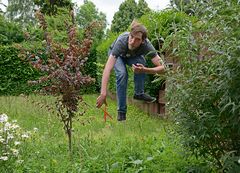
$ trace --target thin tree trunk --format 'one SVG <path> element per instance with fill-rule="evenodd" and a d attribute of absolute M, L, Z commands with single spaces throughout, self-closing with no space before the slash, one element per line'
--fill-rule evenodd
<path fill-rule="evenodd" d="M 73 114 L 71 111 L 69 114 L 69 125 L 67 130 L 68 138 L 69 142 L 68 140 L 69 144 L 69 152 L 73 151 L 72 150 L 72 120 Z"/>

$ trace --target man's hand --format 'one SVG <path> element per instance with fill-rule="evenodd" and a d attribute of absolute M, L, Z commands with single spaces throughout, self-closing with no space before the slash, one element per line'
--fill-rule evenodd
<path fill-rule="evenodd" d="M 133 72 L 134 70 L 134 73 L 145 73 L 145 68 L 143 64 L 142 64 L 136 63 L 138 64 L 133 64 L 132 67 Z"/>
<path fill-rule="evenodd" d="M 101 94 L 100 95 L 97 99 L 96 107 L 99 108 L 104 104 L 107 105 L 106 98 L 106 96 Z"/>

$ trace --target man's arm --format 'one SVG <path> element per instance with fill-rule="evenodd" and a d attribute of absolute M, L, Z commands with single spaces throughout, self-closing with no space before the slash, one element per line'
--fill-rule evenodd
<path fill-rule="evenodd" d="M 165 69 L 164 67 L 165 66 L 160 63 L 161 58 L 157 55 L 153 58 L 152 57 L 152 61 L 151 59 L 152 63 L 156 66 L 152 68 L 150 68 L 146 67 L 141 64 L 132 65 L 132 68 L 135 73 L 139 73 L 154 74 L 158 74 L 163 73 Z"/>
<path fill-rule="evenodd" d="M 112 55 L 110 55 L 105 66 L 102 77 L 101 89 L 101 93 L 99 97 L 98 96 L 96 105 L 99 109 L 104 103 L 106 104 L 107 88 L 107 86 L 109 79 L 111 71 L 113 68 L 115 64 L 117 59 Z"/>

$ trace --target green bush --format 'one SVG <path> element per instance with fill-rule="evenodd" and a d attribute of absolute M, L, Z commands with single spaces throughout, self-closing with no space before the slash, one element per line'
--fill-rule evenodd
<path fill-rule="evenodd" d="M 108 58 L 108 52 L 109 48 L 113 42 L 118 36 L 118 34 L 116 33 L 108 33 L 108 34 L 107 38 L 102 40 L 101 44 L 98 45 L 96 49 L 97 63 L 97 83 L 99 84 L 99 88 L 101 86 L 101 82 L 102 74 L 103 70 Z M 109 84 L 109 89 L 113 92 L 115 92 L 115 76 L 112 72 L 110 77 Z"/>
<path fill-rule="evenodd" d="M 43 31 L 41 29 L 37 28 L 34 26 L 30 26 L 26 29 L 28 30 L 26 31 L 29 35 L 26 36 L 29 37 L 25 40 L 29 43 L 34 41 L 35 42 L 39 42 L 43 41 L 44 35 Z"/>
<path fill-rule="evenodd" d="M 235 24 L 240 20 L 238 13 L 240 8 L 236 1 L 229 1 L 218 0 L 205 3 L 199 3 L 194 6 L 201 13 L 195 13 L 200 19 L 194 22 L 188 21 L 177 30 L 169 37 L 165 46 L 173 46 L 172 53 L 178 60 L 180 64 L 179 68 L 167 74 L 168 84 L 167 93 L 169 100 L 169 111 L 180 125 L 180 132 L 184 137 L 184 143 L 198 156 L 203 156 L 224 172 L 240 172 L 240 166 L 239 162 L 240 154 L 240 132 L 239 127 L 240 121 L 239 117 L 240 109 L 240 92 L 239 88 L 240 72 L 240 60 L 239 62 L 240 51 L 239 47 L 240 43 L 238 36 L 239 30 L 239 26 Z"/>
<path fill-rule="evenodd" d="M 24 36 L 23 32 L 20 28 L 16 23 L 6 21 L 3 16 L 0 15 L 0 45 L 6 45 L 14 43 L 12 42 L 18 43 L 22 42 L 24 40 Z"/>
<path fill-rule="evenodd" d="M 97 49 L 96 51 L 97 46 L 97 42 L 95 40 L 95 44 L 93 44 L 91 50 L 90 48 L 90 53 L 88 57 L 88 59 L 84 66 L 84 73 L 85 75 L 89 75 L 96 80 L 95 83 L 89 85 L 82 88 L 81 92 L 85 94 L 96 93 L 99 89 L 100 88 L 98 80 L 97 57 Z"/>
<path fill-rule="evenodd" d="M 156 49 L 161 57 L 164 63 L 172 61 L 169 57 L 170 57 L 168 53 L 172 48 L 173 47 L 167 47 L 167 48 L 163 46 L 166 41 L 167 38 L 176 30 L 177 30 L 183 26 L 186 22 L 187 21 L 192 21 L 197 20 L 193 17 L 190 17 L 184 13 L 180 12 L 176 12 L 172 10 L 164 10 L 166 11 L 156 12 L 152 12 L 143 16 L 140 18 L 140 22 L 144 24 L 148 30 L 148 36 L 151 41 L 153 45 Z M 161 82 L 157 82 L 153 83 L 153 82 L 157 77 L 153 75 L 148 75 L 148 77 L 146 80 L 145 87 L 145 91 L 156 97 L 158 96 L 159 89 L 163 87 L 164 81 L 165 80 L 161 80 Z M 150 67 L 154 67 L 151 61 L 148 57 L 147 60 L 147 65 Z"/>
<path fill-rule="evenodd" d="M 176 26 L 180 26 L 186 22 L 187 21 L 196 19 L 193 17 L 191 17 L 186 14 L 182 12 L 177 12 L 173 10 L 163 10 L 165 11 L 157 12 L 152 12 L 145 15 L 141 17 L 139 21 L 145 25 L 148 30 L 148 36 L 151 40 L 152 41 L 156 41 L 156 48 L 160 48 L 157 46 L 161 46 L 158 41 L 164 41 L 169 35 L 173 33 L 175 29 L 178 29 L 174 27 Z"/>
<path fill-rule="evenodd" d="M 22 60 L 18 57 L 19 51 L 18 49 L 13 47 L 14 46 L 4 46 L 0 47 L 0 79 L 1 83 L 0 84 L 0 95 L 17 95 L 23 93 L 27 94 L 33 91 L 35 87 L 30 87 L 27 83 L 28 80 L 36 79 L 40 74 L 29 65 L 28 62 Z"/>

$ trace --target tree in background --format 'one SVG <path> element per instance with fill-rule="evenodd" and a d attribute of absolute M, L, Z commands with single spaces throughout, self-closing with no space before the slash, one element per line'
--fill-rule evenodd
<path fill-rule="evenodd" d="M 134 1 L 136 0 L 126 0 L 120 5 L 119 10 L 119 11 L 115 13 L 113 19 L 111 27 L 111 31 L 114 32 L 121 32 L 126 31 L 130 24 L 133 20 L 135 18 L 139 18 L 143 15 L 151 11 L 148 5 L 145 1 L 146 0 L 139 0 L 138 4 Z"/>
<path fill-rule="evenodd" d="M 2 10 L 1 6 L 4 6 L 2 7 L 7 8 L 7 5 L 1 2 L 3 1 L 0 0 L 0 15 L 2 12 L 2 14 L 6 13 Z"/>
<path fill-rule="evenodd" d="M 146 14 L 152 10 L 148 7 L 148 6 L 147 2 L 144 0 L 139 0 L 138 3 L 136 16 L 138 17 L 136 18 L 139 18 L 145 14 Z"/>
<path fill-rule="evenodd" d="M 88 0 L 84 0 L 84 4 L 82 5 L 77 9 L 76 16 L 77 23 L 80 28 L 84 28 L 88 26 L 91 22 L 96 21 L 100 22 L 102 26 L 102 29 L 105 29 L 106 27 L 106 15 L 104 14 L 105 13 L 99 12 L 94 3 Z"/>
<path fill-rule="evenodd" d="M 20 27 L 16 23 L 8 21 L 3 17 L 5 16 L 0 15 L 0 45 L 9 45 L 13 43 L 19 43 L 23 41 L 24 39 L 24 34 Z"/>
<path fill-rule="evenodd" d="M 8 0 L 8 5 L 6 11 L 6 16 L 10 21 L 14 21 L 24 26 L 35 23 L 34 11 L 35 5 L 33 1 L 31 0 L 26 0 L 22 1 L 18 0 Z"/>
<path fill-rule="evenodd" d="M 99 23 L 100 27 L 95 30 L 94 33 L 95 40 L 99 40 L 104 36 L 104 32 L 106 28 L 106 23 L 107 23 L 105 14 L 101 12 L 99 12 L 94 3 L 88 0 L 84 0 L 84 4 L 79 7 L 76 12 L 76 20 L 77 24 L 80 29 L 84 29 L 90 25 L 88 24 L 90 24 L 95 21 Z"/>
<path fill-rule="evenodd" d="M 111 27 L 111 31 L 114 32 L 121 32 L 126 31 L 129 25 L 136 16 L 137 8 L 137 2 L 136 4 L 135 0 L 126 0 L 120 5 L 119 10 L 119 11 L 115 13 L 113 19 Z"/>
<path fill-rule="evenodd" d="M 90 74 L 91 77 L 96 78 L 97 78 L 97 69 L 96 60 L 97 62 L 96 53 L 96 48 L 99 43 L 104 36 L 105 34 L 104 32 L 106 28 L 106 16 L 103 12 L 99 12 L 94 3 L 88 0 L 84 0 L 84 4 L 79 7 L 76 11 L 76 22 L 79 28 L 83 30 L 87 27 L 89 27 L 90 24 L 95 21 L 99 23 L 99 27 L 94 29 L 93 32 L 94 39 L 93 41 L 93 45 L 90 52 L 89 58 L 85 65 L 86 74 Z M 85 91 L 86 92 L 94 92 L 99 88 L 98 84 L 93 84 L 95 85 L 88 86 Z"/>
<path fill-rule="evenodd" d="M 41 8 L 41 12 L 44 14 L 51 15 L 53 15 L 57 13 L 57 8 L 60 7 L 65 8 L 72 9 L 73 5 L 71 1 L 72 0 L 34 0 L 34 3 L 40 7 Z"/>

